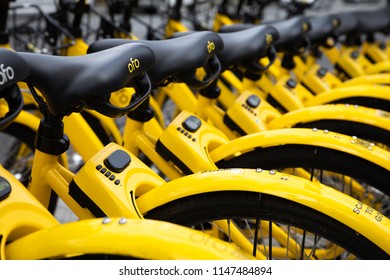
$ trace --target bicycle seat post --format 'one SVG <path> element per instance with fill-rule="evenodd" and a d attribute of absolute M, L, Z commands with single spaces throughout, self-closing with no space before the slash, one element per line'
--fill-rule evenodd
<path fill-rule="evenodd" d="M 36 149 L 42 152 L 53 155 L 60 155 L 68 150 L 70 143 L 69 139 L 64 133 L 64 128 L 63 117 L 56 117 L 52 118 L 45 116 L 41 120 L 36 137 L 35 144 Z"/>

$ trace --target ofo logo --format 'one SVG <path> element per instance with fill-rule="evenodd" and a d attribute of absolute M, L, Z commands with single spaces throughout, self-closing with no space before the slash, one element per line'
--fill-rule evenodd
<path fill-rule="evenodd" d="M 11 80 L 14 78 L 14 72 L 13 68 L 9 66 L 5 67 L 4 64 L 1 64 L 0 67 L 0 85 L 2 85 Z"/>
<path fill-rule="evenodd" d="M 130 58 L 130 63 L 128 63 L 128 69 L 130 73 L 131 73 L 140 67 L 140 63 L 138 59 L 134 59 L 133 61 L 133 58 Z"/>

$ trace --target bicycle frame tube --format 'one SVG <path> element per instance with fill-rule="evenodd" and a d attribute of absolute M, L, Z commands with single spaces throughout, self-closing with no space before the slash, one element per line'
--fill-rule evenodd
<path fill-rule="evenodd" d="M 363 70 L 365 70 L 365 74 L 374 74 L 385 73 L 390 71 L 390 61 L 386 60 L 388 61 L 384 61 L 378 62 L 374 64 L 368 66 Z"/>
<path fill-rule="evenodd" d="M 86 161 L 94 155 L 98 151 L 104 147 L 104 146 L 100 140 L 86 121 L 80 114 L 74 113 L 64 118 L 64 129 L 65 133 L 71 140 L 72 145 L 77 152 L 81 155 L 84 161 Z M 88 141 L 85 140 L 88 139 Z"/>
<path fill-rule="evenodd" d="M 321 66 L 317 64 L 313 64 L 313 65 L 309 67 L 305 73 L 299 77 L 301 84 L 311 91 L 314 95 L 320 94 L 329 90 L 337 87 L 343 85 L 343 82 L 335 75 Z M 298 71 L 294 71 L 295 74 Z"/>
<path fill-rule="evenodd" d="M 336 47 L 329 50 L 325 48 L 322 49 L 325 54 L 338 69 L 342 69 L 342 74 L 346 77 L 341 77 L 342 81 L 357 77 L 365 75 L 364 66 L 367 66 L 367 62 L 362 58 L 358 58 L 361 57 L 357 52 L 355 48 L 347 48 L 343 47 L 339 51 Z"/>
<path fill-rule="evenodd" d="M 362 52 L 371 60 L 375 63 L 387 61 L 389 60 L 389 57 L 385 50 L 380 47 L 380 43 L 376 42 L 369 42 L 365 41 L 362 45 Z"/>

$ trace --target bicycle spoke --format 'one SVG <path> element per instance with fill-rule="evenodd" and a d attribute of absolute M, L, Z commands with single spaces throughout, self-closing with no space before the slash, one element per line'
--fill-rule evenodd
<path fill-rule="evenodd" d="M 272 235 L 272 222 L 269 222 L 269 235 L 268 239 L 269 243 L 269 259 L 272 260 L 272 242 L 273 244 L 272 240 L 273 236 Z"/>
<path fill-rule="evenodd" d="M 304 231 L 303 234 L 301 248 L 301 254 L 300 259 L 303 260 L 304 254 L 305 243 L 306 235 L 306 231 Z"/>
<path fill-rule="evenodd" d="M 253 246 L 253 256 L 256 257 L 258 242 L 258 234 L 260 222 L 260 219 L 258 218 L 256 219 L 255 230 Z"/>

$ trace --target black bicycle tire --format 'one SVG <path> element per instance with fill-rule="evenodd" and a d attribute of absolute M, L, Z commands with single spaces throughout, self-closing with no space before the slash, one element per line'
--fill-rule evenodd
<path fill-rule="evenodd" d="M 253 219 L 257 218 L 264 219 L 278 223 L 279 222 L 290 224 L 317 234 L 335 243 L 359 257 L 361 259 L 390 259 L 389 255 L 376 245 L 359 233 L 338 221 L 316 210 L 289 200 L 271 195 L 252 192 L 240 191 L 223 191 L 219 192 L 213 192 L 190 196 L 160 206 L 145 213 L 145 218 L 150 219 L 162 220 L 185 226 L 193 226 L 213 220 L 246 218 Z"/>
<path fill-rule="evenodd" d="M 104 128 L 99 120 L 87 111 L 82 111 L 81 114 L 82 116 L 94 132 L 103 144 L 104 145 L 106 145 L 112 142 L 112 138 L 110 136 Z"/>
<path fill-rule="evenodd" d="M 266 169 L 303 168 L 312 168 L 325 170 L 334 172 L 358 179 L 366 183 L 389 196 L 390 196 L 390 188 L 387 184 L 390 179 L 390 172 L 386 169 L 365 159 L 340 151 L 317 146 L 295 144 L 282 145 L 269 147 L 260 147 L 236 157 L 216 162 L 217 168 L 261 168 Z"/>

